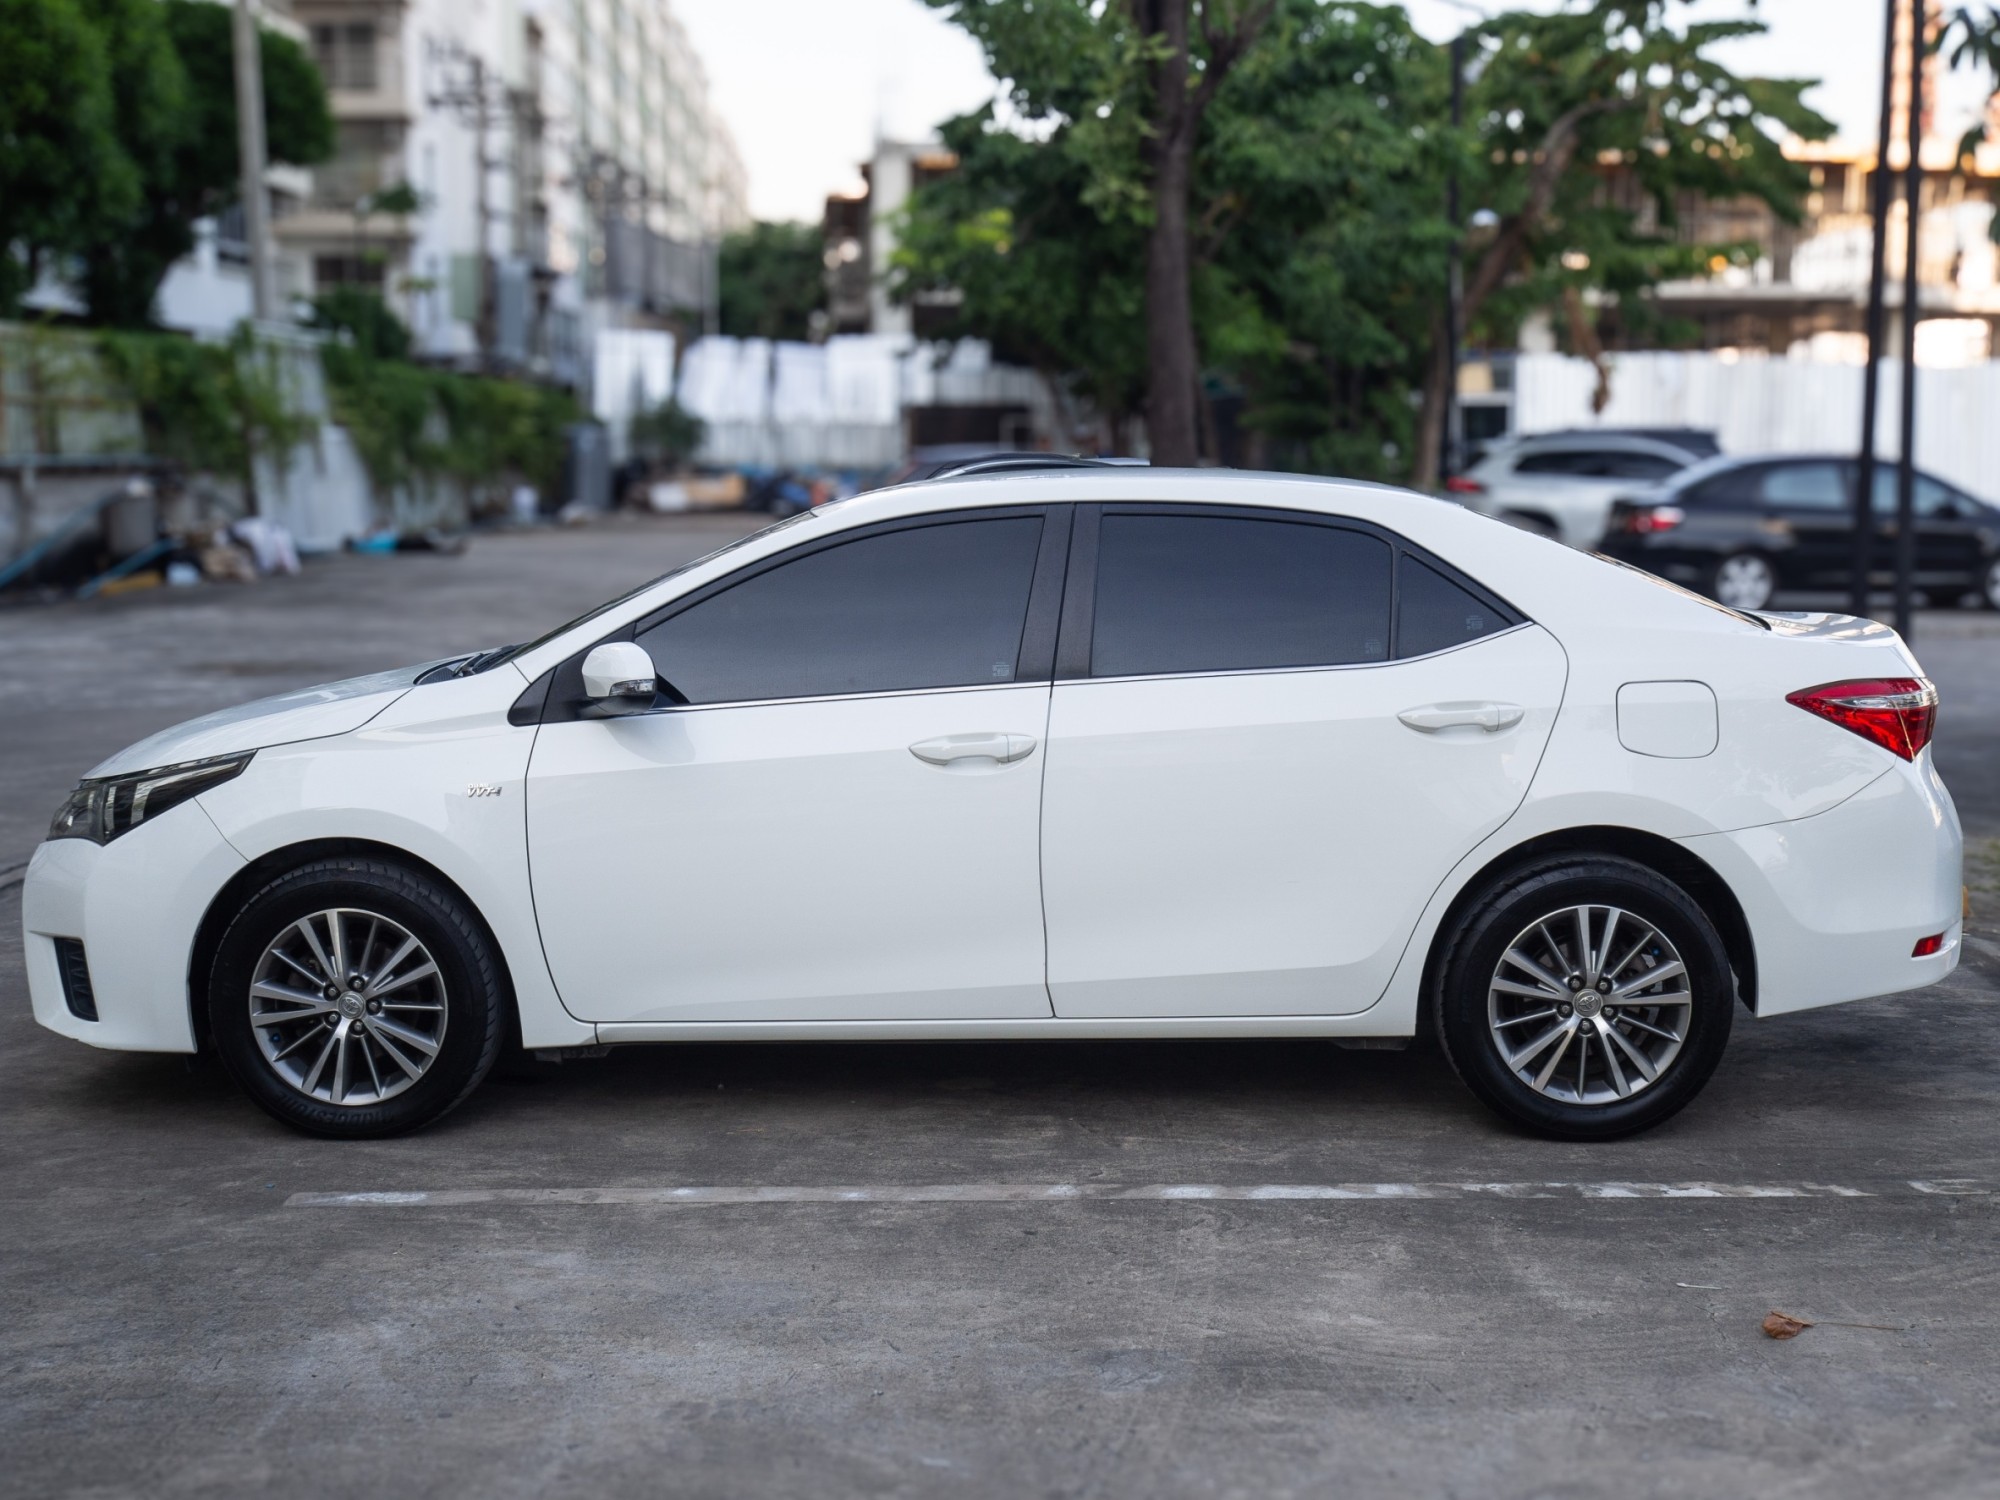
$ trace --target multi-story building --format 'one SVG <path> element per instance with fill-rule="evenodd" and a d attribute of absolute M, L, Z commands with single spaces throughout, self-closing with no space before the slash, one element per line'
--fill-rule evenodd
<path fill-rule="evenodd" d="M 275 223 L 279 244 L 313 291 L 345 283 L 377 288 L 406 319 L 422 356 L 487 368 L 532 370 L 571 384 L 583 380 L 586 343 L 601 328 L 674 326 L 698 332 L 714 303 L 714 247 L 720 236 L 747 221 L 744 173 L 733 143 L 711 107 L 700 63 L 665 0 L 287 0 L 327 82 L 338 136 L 335 158 L 315 170 L 306 200 Z"/>

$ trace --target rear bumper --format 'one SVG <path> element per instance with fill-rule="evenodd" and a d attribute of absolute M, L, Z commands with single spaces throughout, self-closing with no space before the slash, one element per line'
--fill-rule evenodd
<path fill-rule="evenodd" d="M 245 864 L 197 802 L 161 816 L 103 847 L 78 838 L 44 842 L 34 853 L 23 886 L 23 934 L 29 990 L 36 1021 L 57 1033 L 107 1049 L 170 1052 L 195 1051 L 188 983 L 193 940 L 212 896 Z M 58 963 L 55 938 L 81 942 L 98 1019 L 89 1021 L 71 1011 Z"/>
<path fill-rule="evenodd" d="M 1726 879 L 1743 906 L 1756 951 L 1758 989 L 1755 1010 L 1762 1017 L 1914 989 L 1937 982 L 1957 968 L 1961 950 L 1963 836 L 1955 809 L 1926 752 L 1915 765 L 1897 765 L 1845 802 L 1815 817 L 1679 840 Z M 1927 958 L 1911 957 L 1918 940 L 1944 933 L 1944 948 Z"/>

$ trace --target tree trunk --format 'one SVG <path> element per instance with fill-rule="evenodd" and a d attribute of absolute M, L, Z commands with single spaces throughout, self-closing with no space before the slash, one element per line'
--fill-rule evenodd
<path fill-rule="evenodd" d="M 1439 460 L 1446 417 L 1450 362 L 1443 322 L 1442 317 L 1434 323 L 1429 357 L 1426 362 L 1411 468 L 1411 488 L 1428 491 L 1436 489 L 1441 482 Z"/>
<path fill-rule="evenodd" d="M 1167 466 L 1190 466 L 1199 461 L 1195 388 L 1198 363 L 1192 321 L 1188 203 L 1195 122 L 1188 91 L 1191 0 L 1149 0 L 1146 29 L 1161 39 L 1169 50 L 1155 69 L 1154 134 L 1151 145 L 1154 221 L 1149 232 L 1145 283 L 1149 370 L 1146 416 L 1152 463 Z"/>

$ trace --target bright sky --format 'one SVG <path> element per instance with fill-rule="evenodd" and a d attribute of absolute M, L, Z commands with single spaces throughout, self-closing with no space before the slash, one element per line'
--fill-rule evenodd
<path fill-rule="evenodd" d="M 717 106 L 734 133 L 748 167 L 752 211 L 759 217 L 818 221 L 827 192 L 859 186 L 857 171 L 878 133 L 894 138 L 923 138 L 937 122 L 982 104 L 993 90 L 979 51 L 966 36 L 919 0 L 670 0 L 708 68 Z M 1737 45 L 1728 55 L 1737 69 L 1768 75 L 1816 77 L 1824 81 L 1810 100 L 1851 139 L 1873 137 L 1884 0 L 1761 0 L 1754 10 L 1772 28 L 1766 37 Z M 1504 9 L 1497 3 L 1406 0 L 1417 27 L 1440 40 L 1470 20 L 1470 12 Z M 1948 113 L 1969 118 L 1979 107 L 1978 86 L 1961 74 L 1947 99 Z M 1749 0 L 1694 0 L 1688 13 L 1708 20 L 1743 16 Z M 1557 0 L 1526 0 L 1535 9 L 1555 9 Z"/>

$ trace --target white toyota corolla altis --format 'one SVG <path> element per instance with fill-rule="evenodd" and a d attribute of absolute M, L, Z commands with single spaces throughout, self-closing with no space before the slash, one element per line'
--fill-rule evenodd
<path fill-rule="evenodd" d="M 1599 1139 L 1647 1127 L 1682 1108 L 1716 1068 L 1738 1002 L 1760 1018 L 1934 983 L 1959 959 L 1961 828 L 1928 752 L 1937 696 L 1894 631 L 1844 616 L 1748 616 L 1456 507 L 1382 487 L 1227 472 L 1055 466 L 906 485 L 811 511 L 668 575 L 532 643 L 287 695 L 163 731 L 95 768 L 63 807 L 27 873 L 23 914 L 33 1005 L 42 1025 L 103 1048 L 213 1050 L 265 1110 L 308 1132 L 368 1137 L 420 1127 L 468 1096 L 506 1044 L 559 1051 L 623 1043 L 759 1039 L 1293 1037 L 1396 1040 L 1432 1028 L 1464 1081 L 1499 1113 L 1553 1136 Z"/>

